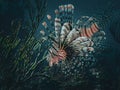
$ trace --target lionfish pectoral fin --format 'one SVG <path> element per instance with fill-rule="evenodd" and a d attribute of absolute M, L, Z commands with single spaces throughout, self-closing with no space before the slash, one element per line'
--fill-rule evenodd
<path fill-rule="evenodd" d="M 57 44 L 58 43 L 53 37 L 49 36 L 47 37 L 50 38 L 53 42 Z"/>

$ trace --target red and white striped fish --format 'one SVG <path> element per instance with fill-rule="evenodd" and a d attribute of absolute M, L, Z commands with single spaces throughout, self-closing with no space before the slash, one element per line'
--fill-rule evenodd
<path fill-rule="evenodd" d="M 76 23 L 73 22 L 73 18 L 74 6 L 71 4 L 67 4 L 69 5 L 63 5 L 59 6 L 59 9 L 56 9 L 55 12 L 56 16 L 54 20 L 53 19 L 54 26 L 53 26 L 55 30 L 54 29 L 55 35 L 52 39 L 53 41 L 53 43 L 50 49 L 49 48 L 49 52 L 47 60 L 49 61 L 49 65 L 52 66 L 59 63 L 59 61 L 64 61 L 69 58 L 71 58 L 72 54 L 75 54 L 81 56 L 87 54 L 88 54 L 94 50 L 93 45 L 94 45 L 94 41 L 92 41 L 94 34 L 102 32 L 101 31 L 101 30 L 98 24 L 98 23 L 95 18 L 87 16 L 81 16 Z M 51 21 L 52 21 L 52 17 L 49 15 L 47 15 L 48 20 Z M 47 25 L 44 21 L 43 25 L 46 29 Z"/>

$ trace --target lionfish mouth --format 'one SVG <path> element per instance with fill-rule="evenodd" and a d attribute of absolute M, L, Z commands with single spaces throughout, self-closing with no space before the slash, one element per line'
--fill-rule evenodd
<path fill-rule="evenodd" d="M 49 59 L 49 66 L 53 66 L 53 64 L 57 64 L 61 61 L 62 61 L 66 60 L 67 56 L 67 54 L 65 50 L 64 49 L 60 49 L 57 51 L 51 50 L 49 56 L 50 54 Z"/>
<path fill-rule="evenodd" d="M 60 60 L 61 61 L 66 61 L 67 59 L 71 59 L 75 56 L 81 56 L 85 55 L 86 56 L 91 52 L 94 50 L 93 45 L 97 43 L 103 38 L 105 34 L 103 30 L 102 32 L 100 27 L 99 29 L 98 22 L 95 18 L 87 16 L 81 16 L 78 20 L 77 22 L 73 23 L 74 19 L 73 21 L 74 6 L 71 4 L 67 4 L 69 5 L 63 5 L 59 7 L 59 10 L 55 10 L 56 17 L 55 20 L 52 20 L 52 17 L 49 15 L 47 15 L 47 17 L 50 22 L 50 23 L 55 30 L 55 32 L 54 30 L 55 35 L 52 39 L 51 37 L 52 45 L 52 46 L 49 50 L 48 56 L 47 59 L 49 63 L 49 66 L 53 66 L 53 64 L 58 64 Z M 45 22 L 43 23 L 42 23 L 45 28 L 45 29 L 49 30 L 48 26 L 46 22 Z M 95 38 L 97 42 L 94 42 L 94 40 Z"/>
<path fill-rule="evenodd" d="M 58 52 L 58 55 L 59 59 L 64 60 L 66 59 L 67 55 L 66 51 L 62 49 L 61 48 Z"/>

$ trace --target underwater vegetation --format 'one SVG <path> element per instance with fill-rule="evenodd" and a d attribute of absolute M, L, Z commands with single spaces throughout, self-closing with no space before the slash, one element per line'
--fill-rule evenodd
<path fill-rule="evenodd" d="M 34 35 L 39 26 L 39 24 L 43 18 L 46 10 L 46 1 L 39 0 L 35 0 L 34 3 L 34 6 L 32 1 L 33 0 L 28 0 L 30 1 L 25 2 L 26 9 L 28 12 L 29 21 L 26 21 L 26 22 L 25 26 L 21 21 L 13 20 L 11 22 L 11 27 L 9 30 L 10 34 L 6 35 L 5 36 L 5 32 L 1 30 L 0 35 L 0 75 L 0 90 L 24 90 L 28 89 L 37 88 L 37 86 L 36 85 L 41 81 L 37 79 L 42 75 L 42 74 L 44 70 L 42 68 L 44 67 L 40 67 L 42 62 L 45 58 L 45 54 L 46 54 L 43 50 L 43 45 L 45 41 L 45 39 L 41 38 L 40 39 L 36 39 Z M 21 30 L 22 32 L 27 31 L 27 33 L 25 37 L 23 38 L 19 37 L 21 36 Z M 34 11 L 33 5 L 36 9 Z M 45 46 L 44 47 L 45 49 Z"/>

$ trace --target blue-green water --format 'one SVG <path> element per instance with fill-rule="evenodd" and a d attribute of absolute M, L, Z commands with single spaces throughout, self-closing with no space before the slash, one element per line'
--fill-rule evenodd
<path fill-rule="evenodd" d="M 18 0 L 20 1 L 12 0 L 0 0 L 0 43 L 1 41 L 0 50 L 0 90 L 120 90 L 120 30 L 120 7 L 119 5 L 120 1 L 118 0 L 62 0 L 48 0 L 43 2 L 43 0 L 34 0 L 39 2 L 37 4 L 32 0 L 28 0 L 32 2 L 30 3 L 24 0 Z M 104 25 L 104 30 L 106 34 L 106 38 L 105 42 L 101 44 L 104 50 L 99 50 L 95 53 L 95 57 L 97 61 L 93 68 L 92 68 L 89 73 L 89 69 L 81 71 L 76 68 L 70 71 L 71 72 L 76 71 L 80 71 L 82 75 L 78 75 L 78 74 L 67 77 L 60 73 L 60 69 L 57 65 L 52 68 L 53 69 L 49 68 L 48 62 L 44 59 L 44 55 L 48 50 L 49 42 L 46 41 L 41 43 L 42 37 L 39 30 L 44 29 L 41 24 L 46 19 L 46 15 L 49 14 L 55 18 L 54 11 L 60 5 L 69 4 L 69 3 L 75 6 L 74 18 L 77 19 L 81 16 L 93 16 L 99 19 L 100 23 Z M 41 17 L 38 20 L 37 13 Z M 35 17 L 37 18 L 32 21 L 31 17 L 33 18 Z M 49 36 L 49 31 L 45 33 Z M 20 29 L 16 28 L 20 25 Z M 98 76 L 97 73 L 101 73 Z M 30 12 L 32 13 L 30 17 Z M 12 23 L 13 26 L 11 30 Z M 35 22 L 33 25 L 32 22 Z M 18 33 L 17 35 L 17 31 L 19 31 Z M 70 69 L 65 69 L 68 70 Z"/>

